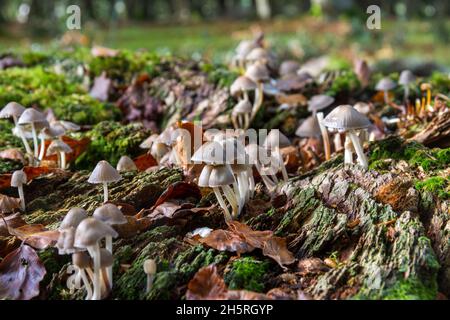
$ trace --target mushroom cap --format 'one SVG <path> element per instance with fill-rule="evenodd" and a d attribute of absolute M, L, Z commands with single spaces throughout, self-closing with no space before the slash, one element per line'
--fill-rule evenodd
<path fill-rule="evenodd" d="M 220 141 L 218 141 L 222 146 L 224 150 L 226 157 L 225 156 L 226 162 L 224 162 L 230 164 L 233 163 L 238 163 L 242 164 L 245 163 L 245 147 L 243 143 L 238 139 L 234 137 L 230 137 L 232 138 L 227 138 Z"/>
<path fill-rule="evenodd" d="M 259 47 L 255 47 L 257 48 L 253 48 L 245 57 L 246 60 L 249 61 L 265 60 L 266 62 L 269 58 L 269 54 L 266 49 Z"/>
<path fill-rule="evenodd" d="M 132 159 L 130 157 L 126 156 L 122 156 L 119 160 L 117 164 L 116 168 L 118 171 L 118 172 L 137 171 L 138 169 L 136 165 Z"/>
<path fill-rule="evenodd" d="M 27 182 L 27 177 L 26 173 L 22 170 L 16 170 L 18 171 L 14 171 L 11 177 L 11 187 L 17 187 L 21 186 Z"/>
<path fill-rule="evenodd" d="M 19 137 L 23 136 L 27 139 L 33 139 L 33 135 L 31 131 L 32 130 L 26 130 L 26 128 L 21 126 L 15 126 L 12 131 L 15 136 Z"/>
<path fill-rule="evenodd" d="M 155 274 L 157 269 L 156 263 L 154 259 L 146 259 L 143 264 L 144 272 L 147 274 Z"/>
<path fill-rule="evenodd" d="M 77 249 L 74 245 L 75 234 L 76 230 L 74 227 L 71 227 L 60 230 L 58 239 L 56 244 L 56 248 L 58 248 L 59 254 L 69 254 L 77 251 Z"/>
<path fill-rule="evenodd" d="M 260 63 L 256 63 L 251 65 L 246 69 L 245 76 L 246 76 L 255 82 L 261 82 L 269 79 L 269 72 L 266 66 Z"/>
<path fill-rule="evenodd" d="M 127 220 L 120 209 L 115 205 L 111 203 L 107 203 L 103 205 L 94 210 L 93 217 L 96 219 L 105 223 L 105 224 L 112 225 L 116 225 L 123 224 L 127 223 Z"/>
<path fill-rule="evenodd" d="M 235 50 L 236 54 L 241 57 L 244 57 L 248 55 L 253 49 L 257 47 L 255 41 L 251 40 L 242 40 L 238 45 Z"/>
<path fill-rule="evenodd" d="M 360 129 L 368 127 L 371 124 L 368 118 L 359 112 L 350 105 L 340 105 L 332 111 L 324 118 L 323 123 L 327 128 L 334 129 L 339 131 L 343 131 Z"/>
<path fill-rule="evenodd" d="M 384 77 L 377 83 L 375 89 L 381 91 L 387 91 L 391 90 L 396 87 L 396 83 L 388 77 Z"/>
<path fill-rule="evenodd" d="M 74 245 L 80 248 L 87 248 L 96 244 L 102 239 L 108 236 L 115 238 L 118 236 L 117 232 L 110 226 L 101 221 L 94 218 L 86 218 L 80 223 L 76 229 Z"/>
<path fill-rule="evenodd" d="M 13 212 L 14 210 L 15 209 L 20 207 L 20 199 L 11 197 L 5 195 L 1 195 L 0 193 L 0 213 L 2 213 L 4 214 Z"/>
<path fill-rule="evenodd" d="M 363 102 L 357 102 L 353 107 L 359 112 L 362 114 L 366 115 L 370 113 L 371 109 L 371 108 L 370 104 Z"/>
<path fill-rule="evenodd" d="M 407 85 L 415 81 L 416 78 L 414 74 L 409 70 L 403 70 L 400 75 L 398 83 L 401 85 Z"/>
<path fill-rule="evenodd" d="M 74 265 L 81 269 L 85 269 L 91 267 L 92 261 L 91 257 L 89 255 L 86 251 L 79 251 L 72 254 L 72 261 L 73 265 Z"/>
<path fill-rule="evenodd" d="M 229 165 L 219 165 L 217 166 L 213 166 L 210 174 L 208 183 L 209 187 L 216 187 L 228 185 L 233 184 L 235 181 L 234 175 Z"/>
<path fill-rule="evenodd" d="M 81 221 L 87 218 L 88 216 L 86 210 L 85 210 L 81 208 L 75 207 L 70 209 L 62 221 L 59 227 L 59 230 L 65 229 L 70 227 L 77 228 Z"/>
<path fill-rule="evenodd" d="M 246 154 L 248 159 L 248 164 L 254 164 L 258 162 L 263 163 L 267 163 L 267 162 L 270 157 L 269 153 L 268 155 L 268 150 L 262 147 L 257 144 L 250 144 L 245 147 Z"/>
<path fill-rule="evenodd" d="M 427 90 L 431 90 L 432 87 L 430 83 L 423 83 L 420 85 L 420 89 L 423 91 Z"/>
<path fill-rule="evenodd" d="M 232 84 L 230 87 L 230 91 L 231 95 L 235 96 L 240 93 L 246 91 L 251 91 L 256 89 L 257 87 L 256 83 L 253 80 L 246 76 L 239 76 Z"/>
<path fill-rule="evenodd" d="M 49 127 L 44 127 L 40 132 L 38 136 L 39 138 L 48 139 L 54 139 L 52 138 L 63 136 L 65 132 L 65 130 L 60 127 L 51 126 Z"/>
<path fill-rule="evenodd" d="M 317 111 L 322 110 L 326 108 L 332 104 L 335 100 L 334 97 L 333 97 L 326 95 L 314 95 L 308 102 L 308 111 Z"/>
<path fill-rule="evenodd" d="M 234 107 L 232 111 L 233 114 L 250 114 L 252 111 L 252 105 L 249 100 L 245 99 L 244 100 L 240 100 Z"/>
<path fill-rule="evenodd" d="M 217 141 L 210 141 L 205 143 L 197 149 L 191 158 L 192 162 L 200 162 L 213 165 L 217 165 L 232 162 L 233 158 L 231 154 L 227 154 L 226 151 L 221 143 Z"/>
<path fill-rule="evenodd" d="M 19 118 L 26 109 L 20 104 L 16 102 L 9 102 L 0 112 L 0 118 L 6 118 L 15 117 Z"/>
<path fill-rule="evenodd" d="M 310 138 L 311 137 L 320 137 L 321 135 L 320 125 L 316 116 L 309 116 L 309 117 L 305 119 L 302 123 L 297 129 L 295 133 L 297 136 Z"/>
<path fill-rule="evenodd" d="M 170 147 L 166 144 L 158 141 L 155 141 L 152 146 L 150 151 L 153 156 L 157 158 L 161 158 L 165 155 L 170 151 Z"/>
<path fill-rule="evenodd" d="M 50 124 L 51 127 L 57 128 L 61 130 L 68 131 L 76 131 L 80 130 L 80 126 L 77 124 L 69 121 L 63 120 L 57 120 L 55 121 L 51 121 Z"/>
<path fill-rule="evenodd" d="M 107 161 L 103 160 L 100 160 L 94 169 L 89 177 L 88 182 L 94 184 L 107 182 L 107 183 L 111 182 L 115 182 L 118 181 L 122 179 L 122 177 L 116 169 L 110 165 Z"/>
<path fill-rule="evenodd" d="M 296 74 L 300 66 L 299 62 L 298 62 L 294 60 L 286 60 L 282 62 L 279 68 L 279 75 L 282 77 L 292 74 Z"/>
<path fill-rule="evenodd" d="M 142 142 L 139 146 L 140 148 L 145 149 L 151 149 L 152 146 L 154 142 L 155 142 L 159 135 L 157 134 L 152 134 Z"/>
<path fill-rule="evenodd" d="M 69 153 L 73 151 L 71 147 L 67 144 L 61 140 L 57 139 L 59 140 L 53 140 L 50 144 L 46 152 L 46 155 L 52 155 L 56 154 L 60 152 Z"/>
<path fill-rule="evenodd" d="M 280 130 L 276 129 L 272 129 L 269 133 L 264 141 L 263 146 L 268 149 L 283 148 L 291 145 L 290 141 Z"/>
<path fill-rule="evenodd" d="M 201 187 L 209 187 L 209 181 L 211 173 L 213 166 L 211 165 L 205 165 L 202 170 L 199 176 L 198 181 L 198 185 Z"/>
<path fill-rule="evenodd" d="M 18 121 L 19 126 L 20 125 L 28 125 L 34 123 L 37 129 L 40 129 L 48 126 L 49 125 L 46 119 L 44 114 L 32 108 L 27 108 L 21 115 Z"/>

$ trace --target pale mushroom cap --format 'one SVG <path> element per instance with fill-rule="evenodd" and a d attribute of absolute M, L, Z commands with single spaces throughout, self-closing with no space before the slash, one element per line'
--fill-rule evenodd
<path fill-rule="evenodd" d="M 333 97 L 326 95 L 314 95 L 308 102 L 308 111 L 317 111 L 322 110 L 330 106 L 335 100 Z"/>
<path fill-rule="evenodd" d="M 59 254 L 69 254 L 74 252 L 77 251 L 77 247 L 76 249 L 74 245 L 75 233 L 75 229 L 74 227 L 70 227 L 62 230 L 60 230 L 58 239 L 56 244 L 56 248 L 58 248 L 59 252 Z"/>
<path fill-rule="evenodd" d="M 20 126 L 15 126 L 12 131 L 15 136 L 19 137 L 22 135 L 27 139 L 31 139 L 33 138 L 33 134 L 32 134 L 31 130 L 26 130 L 24 127 Z"/>
<path fill-rule="evenodd" d="M 269 55 L 267 51 L 263 48 L 258 47 L 254 48 L 246 55 L 245 59 L 248 61 L 267 60 L 269 59 Z"/>
<path fill-rule="evenodd" d="M 145 149 L 151 149 L 151 148 L 153 144 L 156 140 L 158 138 L 158 134 L 152 134 L 139 145 L 140 148 Z"/>
<path fill-rule="evenodd" d="M 350 105 L 342 105 L 337 107 L 332 111 L 324 118 L 323 123 L 326 127 L 340 131 L 354 130 L 368 127 L 371 124 L 368 118 L 359 112 Z"/>
<path fill-rule="evenodd" d="M 72 227 L 76 228 L 80 224 L 82 220 L 86 219 L 88 216 L 86 210 L 76 207 L 70 209 L 64 218 L 59 227 L 59 231 L 60 230 Z"/>
<path fill-rule="evenodd" d="M 0 118 L 6 118 L 15 117 L 19 118 L 26 109 L 23 106 L 16 102 L 9 102 L 0 112 Z"/>
<path fill-rule="evenodd" d="M 0 213 L 2 213 L 4 214 L 13 212 L 15 209 L 20 207 L 20 199 L 11 197 L 5 195 L 1 195 L 0 193 Z"/>
<path fill-rule="evenodd" d="M 268 153 L 267 149 L 266 149 L 262 147 L 257 144 L 250 144 L 245 147 L 245 148 L 248 159 L 247 163 L 250 164 L 255 164 L 256 162 L 267 163 L 270 157 Z"/>
<path fill-rule="evenodd" d="M 363 102 L 357 102 L 353 107 L 359 112 L 365 115 L 369 114 L 371 110 L 371 106 L 367 103 Z"/>
<path fill-rule="evenodd" d="M 198 181 L 198 186 L 203 187 L 209 187 L 209 182 L 211 173 L 213 166 L 211 165 L 205 165 L 202 170 L 199 176 Z"/>
<path fill-rule="evenodd" d="M 230 94 L 234 96 L 242 92 L 255 90 L 257 86 L 255 82 L 253 80 L 246 76 L 240 76 L 234 81 L 230 87 Z"/>
<path fill-rule="evenodd" d="M 229 165 L 219 165 L 217 166 L 213 166 L 209 179 L 209 183 L 208 183 L 210 187 L 216 187 L 228 185 L 232 184 L 236 181 L 235 180 L 233 173 Z"/>
<path fill-rule="evenodd" d="M 65 132 L 66 131 L 59 127 L 49 126 L 51 127 L 46 127 L 41 130 L 38 136 L 40 138 L 47 139 L 51 139 L 57 137 L 63 136 Z"/>
<path fill-rule="evenodd" d="M 416 78 L 414 74 L 409 70 L 403 70 L 400 75 L 398 84 L 399 83 L 401 85 L 407 85 L 415 81 Z"/>
<path fill-rule="evenodd" d="M 96 219 L 105 223 L 105 224 L 112 225 L 116 225 L 123 224 L 127 223 L 127 220 L 120 209 L 115 205 L 111 203 L 107 203 L 99 207 L 94 211 L 93 216 Z"/>
<path fill-rule="evenodd" d="M 265 65 L 258 63 L 257 63 L 250 65 L 247 69 L 244 75 L 248 77 L 252 80 L 256 82 L 261 82 L 269 79 L 269 73 Z"/>
<path fill-rule="evenodd" d="M 60 140 L 53 140 L 50 144 L 47 150 L 46 154 L 48 155 L 52 155 L 56 154 L 60 152 L 69 153 L 73 151 L 71 147 L 67 144 L 64 142 Z"/>
<path fill-rule="evenodd" d="M 302 123 L 297 129 L 296 131 L 296 135 L 300 137 L 308 137 L 306 138 L 315 137 L 319 137 L 321 136 L 321 132 L 319 124 L 317 117 L 313 116 L 309 116 L 311 117 L 306 118 Z"/>
<path fill-rule="evenodd" d="M 98 183 L 110 182 L 114 182 L 118 181 L 122 179 L 122 177 L 116 169 L 110 165 L 107 161 L 103 160 L 98 162 L 98 163 L 91 174 L 88 180 L 89 183 L 97 184 Z"/>
<path fill-rule="evenodd" d="M 287 137 L 279 130 L 275 129 L 274 129 L 269 132 L 263 144 L 264 147 L 269 149 L 282 148 L 286 147 L 291 145 L 291 143 Z"/>
<path fill-rule="evenodd" d="M 393 89 L 396 87 L 396 83 L 388 77 L 384 77 L 386 78 L 382 78 L 377 84 L 375 88 L 376 90 L 383 91 L 388 91 Z"/>
<path fill-rule="evenodd" d="M 73 253 L 72 257 L 72 261 L 73 265 L 74 265 L 81 269 L 85 269 L 91 267 L 92 261 L 91 257 L 89 255 L 86 251 L 81 251 Z"/>
<path fill-rule="evenodd" d="M 170 147 L 165 143 L 157 141 L 155 141 L 152 146 L 151 149 L 151 154 L 156 157 L 159 158 L 161 158 L 170 151 Z"/>
<path fill-rule="evenodd" d="M 219 142 L 223 148 L 225 152 L 226 158 L 226 163 L 230 164 L 235 163 L 245 163 L 245 147 L 243 143 L 238 139 L 233 137 L 229 138 L 227 138 L 220 141 Z"/>
<path fill-rule="evenodd" d="M 256 46 L 257 48 L 255 41 L 251 40 L 242 40 L 238 45 L 235 50 L 236 54 L 242 57 L 244 57 L 248 55 Z"/>
<path fill-rule="evenodd" d="M 252 112 L 252 105 L 249 100 L 245 99 L 240 101 L 234 106 L 232 113 L 235 114 L 248 114 Z"/>
<path fill-rule="evenodd" d="M 80 130 L 80 126 L 77 124 L 69 121 L 63 120 L 58 120 L 51 123 L 52 126 L 62 127 L 65 131 L 76 131 Z"/>
<path fill-rule="evenodd" d="M 11 178 L 11 186 L 13 187 L 17 187 L 21 186 L 27 182 L 27 177 L 26 173 L 22 170 L 16 170 L 18 171 L 14 171 Z"/>
<path fill-rule="evenodd" d="M 106 268 L 112 266 L 114 261 L 113 255 L 107 249 L 103 248 L 101 248 L 100 251 L 100 264 L 101 268 Z"/>
<path fill-rule="evenodd" d="M 119 160 L 117 165 L 116 167 L 119 172 L 136 171 L 138 170 L 135 163 L 134 162 L 130 157 L 126 156 L 122 156 Z"/>
<path fill-rule="evenodd" d="M 36 127 L 40 129 L 41 128 L 46 127 L 49 125 L 46 119 L 44 114 L 32 108 L 28 108 L 23 112 L 18 121 L 19 126 L 20 125 L 28 125 L 34 123 Z"/>
<path fill-rule="evenodd" d="M 300 68 L 300 64 L 297 61 L 293 60 L 287 60 L 282 62 L 279 68 L 279 75 L 282 77 L 292 74 L 296 74 L 299 68 Z"/>
<path fill-rule="evenodd" d="M 147 274 L 155 274 L 157 269 L 156 263 L 154 259 L 146 259 L 143 264 L 144 272 Z"/>
<path fill-rule="evenodd" d="M 163 143 L 169 146 L 172 144 L 172 135 L 174 131 L 174 128 L 172 127 L 167 127 L 158 137 L 155 142 L 162 143 Z"/>
<path fill-rule="evenodd" d="M 117 232 L 110 226 L 94 218 L 86 218 L 80 223 L 76 229 L 75 235 L 75 239 L 74 246 L 81 248 L 86 248 L 95 245 L 99 241 L 107 236 L 110 236 L 114 238 L 118 236 Z"/>
<path fill-rule="evenodd" d="M 221 164 L 228 163 L 234 159 L 231 155 L 226 154 L 225 150 L 221 143 L 217 141 L 211 141 L 204 144 L 195 152 L 191 158 L 192 162 L 200 162 L 208 164 Z"/>

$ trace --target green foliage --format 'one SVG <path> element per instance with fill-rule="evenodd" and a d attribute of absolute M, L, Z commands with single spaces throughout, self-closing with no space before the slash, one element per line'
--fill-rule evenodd
<path fill-rule="evenodd" d="M 122 155 L 127 155 L 131 157 L 134 157 L 143 152 L 139 147 L 139 145 L 143 140 L 149 136 L 150 132 L 143 127 L 142 124 L 136 123 L 124 125 L 118 122 L 106 121 L 99 123 L 93 127 L 93 129 L 85 133 L 79 135 L 80 137 L 88 137 L 91 141 L 91 142 L 87 150 L 76 160 L 75 164 L 76 168 L 92 168 L 99 160 L 106 160 L 115 166 Z"/>
<path fill-rule="evenodd" d="M 414 187 L 420 191 L 427 191 L 438 195 L 438 197 L 444 200 L 449 199 L 450 199 L 450 178 L 446 178 L 438 176 L 434 176 L 436 177 L 431 177 L 423 181 L 417 181 Z"/>
<path fill-rule="evenodd" d="M 327 90 L 326 94 L 333 96 L 342 93 L 349 93 L 356 90 L 360 87 L 360 83 L 356 75 L 353 71 L 348 69 L 343 69 L 340 76 L 335 79 L 331 85 L 331 87 Z"/>
<path fill-rule="evenodd" d="M 397 282 L 391 287 L 384 292 L 382 299 L 387 300 L 432 300 L 436 299 L 437 291 L 437 285 L 436 281 L 433 281 L 429 284 L 425 284 L 421 281 L 417 279 L 411 278 L 406 278 L 408 279 L 403 279 Z"/>
<path fill-rule="evenodd" d="M 264 283 L 263 279 L 269 267 L 269 263 L 260 261 L 252 257 L 243 257 L 233 261 L 232 266 L 230 271 L 225 274 L 224 279 L 230 289 L 243 289 L 258 292 L 262 292 L 264 289 Z"/>
<path fill-rule="evenodd" d="M 435 92 L 439 92 L 441 93 L 448 94 L 449 93 L 450 83 L 450 78 L 447 73 L 437 72 L 433 72 L 433 73 L 431 77 L 430 82 L 432 86 L 432 90 Z"/>
<path fill-rule="evenodd" d="M 22 143 L 20 138 L 13 135 L 12 130 L 14 126 L 13 123 L 8 120 L 6 120 L 0 119 L 0 150 L 10 148 L 20 148 L 22 147 Z"/>
<path fill-rule="evenodd" d="M 228 88 L 238 76 L 239 76 L 237 72 L 231 70 L 225 66 L 220 64 L 216 64 L 202 63 L 201 68 L 202 71 L 208 74 L 208 80 L 220 87 Z"/>

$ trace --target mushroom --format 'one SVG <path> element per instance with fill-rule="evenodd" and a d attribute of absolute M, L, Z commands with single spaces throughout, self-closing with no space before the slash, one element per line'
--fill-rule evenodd
<path fill-rule="evenodd" d="M 146 149 L 150 150 L 151 149 L 154 142 L 155 142 L 159 135 L 157 134 L 152 134 L 139 145 L 140 148 L 142 149 Z"/>
<path fill-rule="evenodd" d="M 240 100 L 235 106 L 232 111 L 231 118 L 233 125 L 235 129 L 244 129 L 244 130 L 248 128 L 250 124 L 250 118 L 252 111 L 252 106 L 249 100 L 245 99 L 244 100 Z"/>
<path fill-rule="evenodd" d="M 410 84 L 414 82 L 415 82 L 416 77 L 415 76 L 410 70 L 403 70 L 400 75 L 398 83 L 404 87 L 404 99 L 407 100 L 409 96 Z"/>
<path fill-rule="evenodd" d="M 59 236 L 57 240 L 57 242 L 55 246 L 58 250 L 58 253 L 61 255 L 67 254 L 71 254 L 78 251 L 76 247 L 75 249 L 74 243 L 75 233 L 76 227 L 67 227 L 65 228 L 57 230 L 59 231 Z"/>
<path fill-rule="evenodd" d="M 300 65 L 297 61 L 293 60 L 286 60 L 281 63 L 281 64 L 278 72 L 280 77 L 284 77 L 293 75 L 297 75 L 297 71 L 300 69 Z"/>
<path fill-rule="evenodd" d="M 246 153 L 247 158 L 248 156 L 248 163 L 255 166 L 264 184 L 269 191 L 274 190 L 278 181 L 275 174 L 272 173 L 265 170 L 264 166 L 270 162 L 270 158 L 267 153 L 269 152 L 264 148 L 256 144 L 250 144 L 245 147 Z M 254 187 L 252 189 L 252 184 L 251 182 L 249 188 L 254 190 Z M 272 178 L 269 176 L 272 175 Z M 253 185 L 254 186 L 254 180 Z"/>
<path fill-rule="evenodd" d="M 331 105 L 335 100 L 333 97 L 326 95 L 316 95 L 311 97 L 311 98 L 308 102 L 308 111 L 312 112 L 314 117 L 316 115 L 317 111 L 319 111 L 325 109 Z"/>
<path fill-rule="evenodd" d="M 432 106 L 431 105 L 431 88 L 432 88 L 430 83 L 422 83 L 420 86 L 421 91 L 426 91 L 426 102 L 425 106 L 428 107 Z M 426 108 L 421 108 L 424 109 Z"/>
<path fill-rule="evenodd" d="M 331 112 L 327 116 L 323 121 L 323 123 L 327 128 L 341 132 L 346 132 L 345 153 L 345 163 L 352 163 L 351 155 L 352 156 L 351 144 L 352 144 L 357 154 L 360 165 L 366 169 L 368 168 L 368 161 L 365 155 L 357 133 L 357 131 L 367 128 L 370 124 L 370 122 L 367 117 L 357 111 L 350 105 L 342 105 L 337 107 Z"/>
<path fill-rule="evenodd" d="M 42 129 L 38 136 L 40 140 L 40 149 L 38 158 L 40 161 L 44 158 L 45 148 L 45 140 L 51 140 L 55 138 L 58 138 L 64 135 L 65 131 L 66 130 L 63 130 L 59 127 L 54 127 L 50 126 Z"/>
<path fill-rule="evenodd" d="M 287 147 L 291 145 L 291 143 L 287 137 L 277 129 L 274 129 L 269 132 L 264 142 L 264 147 L 270 151 L 273 155 L 276 160 L 277 165 L 281 170 L 283 176 L 283 180 L 286 182 L 288 180 L 288 176 L 287 172 L 282 155 L 279 149 L 282 148 Z"/>
<path fill-rule="evenodd" d="M 138 169 L 136 165 L 132 159 L 130 157 L 126 156 L 122 156 L 119 160 L 116 167 L 117 171 L 120 172 L 137 171 Z"/>
<path fill-rule="evenodd" d="M 255 99 L 252 111 L 251 120 L 252 121 L 258 112 L 263 102 L 264 95 L 263 90 L 263 82 L 269 79 L 269 73 L 267 69 L 263 64 L 259 63 L 255 63 L 248 67 L 245 73 L 245 77 L 246 76 L 252 80 L 257 84 L 257 88 L 255 90 Z"/>
<path fill-rule="evenodd" d="M 48 127 L 49 125 L 43 113 L 40 112 L 32 108 L 28 108 L 23 112 L 18 121 L 18 124 L 22 126 L 30 125 L 33 137 L 34 155 L 35 158 L 38 158 L 38 144 L 37 131 L 45 127 Z"/>
<path fill-rule="evenodd" d="M 147 277 L 146 286 L 146 293 L 149 293 L 152 287 L 157 268 L 155 260 L 151 259 L 147 259 L 144 261 L 143 268 L 145 273 Z"/>
<path fill-rule="evenodd" d="M 93 214 L 94 218 L 105 223 L 106 224 L 111 226 L 115 225 L 119 225 L 127 223 L 127 220 L 119 208 L 115 205 L 111 203 L 107 203 L 96 209 Z M 105 240 L 106 242 L 106 248 L 112 255 L 113 251 L 112 240 L 112 236 L 106 236 Z M 107 271 L 109 280 L 112 287 L 112 266 Z"/>
<path fill-rule="evenodd" d="M 107 162 L 107 161 L 103 160 L 98 162 L 98 163 L 92 172 L 88 179 L 88 182 L 94 184 L 103 184 L 104 194 L 104 203 L 108 201 L 108 183 L 116 182 L 122 179 L 122 177 L 118 171 L 114 168 Z"/>
<path fill-rule="evenodd" d="M 257 85 L 253 80 L 246 76 L 240 76 L 234 81 L 230 87 L 230 92 L 232 96 L 240 96 L 241 93 L 244 100 L 249 100 L 248 92 L 251 91 L 256 90 L 257 86 Z"/>
<path fill-rule="evenodd" d="M 233 159 L 233 155 L 226 153 L 222 144 L 216 141 L 212 141 L 204 144 L 195 152 L 191 159 L 193 162 L 206 164 L 202 170 L 198 179 L 198 185 L 202 187 L 211 187 L 215 194 L 221 207 L 222 207 L 225 213 L 225 217 L 226 221 L 231 220 L 238 215 L 238 197 L 231 187 L 229 186 L 235 183 L 233 172 L 229 165 Z M 232 208 L 232 213 L 230 213 L 226 204 L 222 196 L 222 191 Z"/>
<path fill-rule="evenodd" d="M 74 245 L 77 247 L 87 249 L 94 262 L 94 277 L 93 286 L 94 288 L 92 298 L 94 300 L 99 300 L 101 297 L 101 262 L 100 241 L 107 236 L 110 236 L 114 238 L 118 236 L 117 232 L 108 225 L 94 218 L 86 218 L 80 223 L 76 229 Z"/>
<path fill-rule="evenodd" d="M 59 231 L 60 230 L 72 227 L 76 228 L 81 222 L 83 220 L 87 218 L 88 216 L 86 210 L 85 210 L 81 208 L 75 207 L 70 209 L 62 221 L 59 227 Z"/>
<path fill-rule="evenodd" d="M 11 197 L 4 195 L 0 194 L 0 213 L 3 214 L 7 214 L 12 212 L 16 209 L 20 207 L 20 199 Z"/>
<path fill-rule="evenodd" d="M 377 83 L 375 89 L 379 91 L 383 91 L 384 95 L 384 100 L 385 104 L 388 104 L 389 102 L 389 91 L 395 88 L 396 86 L 395 82 L 393 81 L 388 77 L 384 77 Z"/>
<path fill-rule="evenodd" d="M 113 258 L 113 254 L 109 251 L 103 248 L 100 248 L 100 259 L 101 277 L 103 280 L 103 286 L 101 286 L 101 292 L 105 291 L 106 292 L 110 292 L 112 288 L 113 282 L 112 271 L 112 267 L 114 260 Z M 111 275 L 110 275 L 105 271 L 110 270 L 111 270 Z M 100 295 L 103 296 L 103 294 Z"/>
<path fill-rule="evenodd" d="M 237 67 L 244 68 L 245 58 L 252 50 L 258 46 L 256 42 L 253 40 L 242 40 L 238 45 L 235 50 L 235 55 L 234 59 L 237 63 Z"/>
<path fill-rule="evenodd" d="M 59 164 L 61 169 L 65 170 L 66 168 L 66 153 L 70 153 L 73 151 L 71 147 L 67 144 L 61 140 L 56 140 L 52 141 L 47 150 L 46 155 L 48 156 L 57 154 L 58 156 L 58 162 Z"/>
<path fill-rule="evenodd" d="M 18 127 L 18 119 L 26 109 L 23 106 L 18 103 L 14 102 L 9 102 L 0 112 L 0 118 L 12 118 L 14 122 L 15 127 Z M 19 130 L 17 132 L 23 143 L 27 153 L 28 154 L 32 155 L 33 153 L 25 137 L 22 133 L 23 132 Z"/>
<path fill-rule="evenodd" d="M 63 120 L 54 120 L 50 122 L 50 126 L 55 129 L 67 132 L 79 131 L 81 129 L 80 126 L 75 123 L 69 121 Z"/>
<path fill-rule="evenodd" d="M 21 204 L 21 208 L 23 212 L 26 210 L 25 198 L 24 197 L 23 184 L 27 184 L 27 177 L 26 173 L 22 170 L 16 170 L 18 171 L 14 171 L 11 177 L 11 187 L 17 187 Z"/>
<path fill-rule="evenodd" d="M 80 277 L 83 282 L 84 286 L 86 290 L 87 294 L 85 300 L 90 300 L 91 299 L 93 294 L 92 287 L 91 287 L 89 279 L 85 271 L 86 270 L 90 270 L 87 272 L 91 272 L 91 267 L 92 261 L 89 255 L 84 251 L 79 251 L 72 254 L 72 263 L 75 267 L 77 273 L 76 278 Z"/>

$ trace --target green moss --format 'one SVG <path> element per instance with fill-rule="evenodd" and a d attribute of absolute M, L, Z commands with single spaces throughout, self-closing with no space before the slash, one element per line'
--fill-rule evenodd
<path fill-rule="evenodd" d="M 135 123 L 126 125 L 117 122 L 107 121 L 99 123 L 91 130 L 83 134 L 79 134 L 79 138 L 84 137 L 88 137 L 91 141 L 91 142 L 87 150 L 76 160 L 75 165 L 78 169 L 92 168 L 99 160 L 106 160 L 115 166 L 121 156 L 126 155 L 134 157 L 143 152 L 143 150 L 139 148 L 139 144 L 151 133 L 143 127 L 142 124 Z"/>
<path fill-rule="evenodd" d="M 46 272 L 46 276 L 45 274 L 43 281 L 42 279 L 41 285 L 45 286 L 49 284 L 52 279 L 53 275 L 59 273 L 63 266 L 71 261 L 71 255 L 58 255 L 56 249 L 52 247 L 38 252 L 38 255 L 41 261 L 44 265 Z"/>
<path fill-rule="evenodd" d="M 327 90 L 326 94 L 333 96 L 336 96 L 337 94 L 348 93 L 352 92 L 356 90 L 360 87 L 360 83 L 355 73 L 351 70 L 345 69 L 341 71 L 339 76 L 332 82 L 331 87 Z"/>
<path fill-rule="evenodd" d="M 23 166 L 23 165 L 20 161 L 8 159 L 4 159 L 0 158 L 0 174 L 7 173 L 11 173 L 16 170 L 20 170 Z"/>
<path fill-rule="evenodd" d="M 415 188 L 420 191 L 427 191 L 437 195 L 440 198 L 444 200 L 449 199 L 450 199 L 450 178 L 446 178 L 438 176 L 436 176 L 427 179 L 423 181 L 419 181 L 415 183 Z"/>
<path fill-rule="evenodd" d="M 417 279 L 413 278 L 409 278 L 407 279 L 403 279 L 397 282 L 383 293 L 382 299 L 387 300 L 435 300 L 437 293 L 437 283 L 435 280 L 427 285 Z"/>
<path fill-rule="evenodd" d="M 0 119 L 0 150 L 10 148 L 20 148 L 23 146 L 20 138 L 16 137 L 12 132 L 13 127 L 14 127 L 13 123 L 8 120 L 6 120 Z"/>
<path fill-rule="evenodd" d="M 202 71 L 207 73 L 209 81 L 215 84 L 220 87 L 226 88 L 230 86 L 233 82 L 239 75 L 236 72 L 232 71 L 224 65 L 218 64 L 202 63 L 200 66 Z"/>
<path fill-rule="evenodd" d="M 230 289 L 243 289 L 258 292 L 264 292 L 264 277 L 267 272 L 270 263 L 259 261 L 252 257 L 243 257 L 233 261 L 230 271 L 224 275 L 224 279 Z"/>

